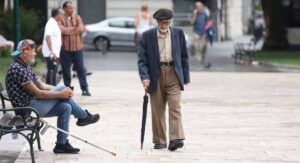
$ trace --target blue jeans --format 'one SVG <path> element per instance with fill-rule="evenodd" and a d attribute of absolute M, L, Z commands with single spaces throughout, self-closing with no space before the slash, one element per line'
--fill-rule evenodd
<path fill-rule="evenodd" d="M 75 66 L 76 64 L 76 69 L 80 85 L 81 89 L 83 90 L 87 90 L 88 88 L 84 66 L 83 54 L 82 50 L 74 51 L 76 52 L 71 52 L 67 51 L 62 48 L 60 54 L 60 59 L 62 67 L 63 79 L 65 86 L 70 87 L 71 83 L 71 70 L 70 72 L 72 61 Z"/>
<path fill-rule="evenodd" d="M 50 99 L 48 100 L 38 99 L 35 98 L 30 101 L 30 105 L 29 106 L 34 108 L 39 114 L 42 117 L 58 117 L 57 122 L 57 127 L 64 130 L 68 132 L 69 130 L 69 125 L 70 117 L 72 114 L 76 118 L 84 118 L 88 115 L 87 114 L 74 100 L 70 99 L 71 100 L 57 99 Z M 57 144 L 65 144 L 67 141 L 67 137 L 68 135 L 58 131 L 57 138 Z M 67 87 L 64 86 L 56 86 L 55 88 L 50 91 L 60 91 Z"/>

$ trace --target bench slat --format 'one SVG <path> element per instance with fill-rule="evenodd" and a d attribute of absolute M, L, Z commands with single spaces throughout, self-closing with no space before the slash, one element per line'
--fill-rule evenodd
<path fill-rule="evenodd" d="M 22 126 L 23 125 L 22 120 L 23 119 L 19 116 L 14 116 L 6 125 L 5 127 L 8 128 L 13 128 L 13 126 L 19 127 L 18 126 L 18 125 Z"/>
<path fill-rule="evenodd" d="M 13 115 L 9 113 L 5 113 L 1 119 L 0 120 L 0 127 L 6 129 L 12 129 L 14 125 L 15 126 L 17 127 L 15 128 L 21 128 L 25 126 L 24 124 L 21 116 L 13 116 Z"/>
<path fill-rule="evenodd" d="M 13 115 L 8 113 L 5 113 L 0 120 L 0 125 L 1 127 L 5 127 L 8 122 L 13 118 Z"/>

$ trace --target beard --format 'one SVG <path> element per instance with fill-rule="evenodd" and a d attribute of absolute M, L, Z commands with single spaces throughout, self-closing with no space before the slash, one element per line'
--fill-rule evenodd
<path fill-rule="evenodd" d="M 158 28 L 161 33 L 166 33 L 168 30 L 168 28 L 165 29 L 161 29 L 159 26 Z"/>
<path fill-rule="evenodd" d="M 36 62 L 35 58 L 34 58 L 30 60 L 30 65 L 35 65 L 35 60 Z"/>

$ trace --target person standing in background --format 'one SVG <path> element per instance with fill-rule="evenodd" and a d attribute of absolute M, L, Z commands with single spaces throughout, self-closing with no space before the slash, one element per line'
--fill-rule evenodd
<path fill-rule="evenodd" d="M 52 9 L 51 13 L 51 17 L 46 24 L 42 48 L 42 52 L 45 59 L 47 63 L 47 70 L 46 83 L 55 86 L 56 84 L 57 63 L 60 57 L 60 52 L 62 43 L 61 38 L 61 31 L 59 27 L 58 22 L 61 21 L 62 17 L 62 12 L 58 9 Z"/>
<path fill-rule="evenodd" d="M 67 1 L 63 3 L 64 16 L 63 20 L 59 23 L 62 33 L 62 47 L 60 55 L 62 67 L 63 77 L 64 82 L 65 86 L 70 87 L 72 90 L 71 81 L 71 68 L 72 60 L 75 65 L 76 65 L 76 69 L 78 76 L 79 81 L 83 96 L 91 96 L 91 95 L 88 88 L 88 84 L 86 78 L 86 74 L 84 68 L 84 63 L 83 50 L 82 52 L 83 45 L 82 34 L 85 30 L 83 22 L 80 16 L 78 15 L 73 15 L 74 8 L 73 4 L 69 1 Z M 74 30 L 68 30 L 71 29 L 74 28 Z"/>
<path fill-rule="evenodd" d="M 149 29 L 151 24 L 152 18 L 151 20 L 151 15 L 149 13 L 149 9 L 147 4 L 143 4 L 140 11 L 135 17 L 134 21 L 134 25 L 136 30 L 135 36 L 134 40 L 135 38 L 136 45 L 138 45 L 138 43 L 143 32 Z"/>

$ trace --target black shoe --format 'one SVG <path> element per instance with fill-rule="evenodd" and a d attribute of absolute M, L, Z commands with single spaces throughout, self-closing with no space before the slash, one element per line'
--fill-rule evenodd
<path fill-rule="evenodd" d="M 183 140 L 179 139 L 174 140 L 170 141 L 168 149 L 172 151 L 174 151 L 178 149 L 178 148 L 182 148 L 184 145 Z"/>
<path fill-rule="evenodd" d="M 92 72 L 86 72 L 86 76 L 92 75 Z"/>
<path fill-rule="evenodd" d="M 204 68 L 209 69 L 211 66 L 211 62 L 207 62 L 209 63 L 205 64 Z"/>
<path fill-rule="evenodd" d="M 79 126 L 84 126 L 95 123 L 98 121 L 99 121 L 100 117 L 100 115 L 98 114 L 93 114 L 95 115 L 90 114 L 87 110 L 85 110 L 87 114 L 87 117 L 82 119 L 78 118 L 78 120 L 76 124 Z"/>
<path fill-rule="evenodd" d="M 155 144 L 154 147 L 154 149 L 162 149 L 167 147 L 167 144 Z"/>
<path fill-rule="evenodd" d="M 80 149 L 72 147 L 72 146 L 67 140 L 66 144 L 56 144 L 55 148 L 53 150 L 54 153 L 61 154 L 65 154 L 63 153 L 68 154 L 75 154 L 79 153 Z"/>
<path fill-rule="evenodd" d="M 90 92 L 86 89 L 87 90 L 83 90 L 82 92 L 82 96 L 91 96 Z"/>

